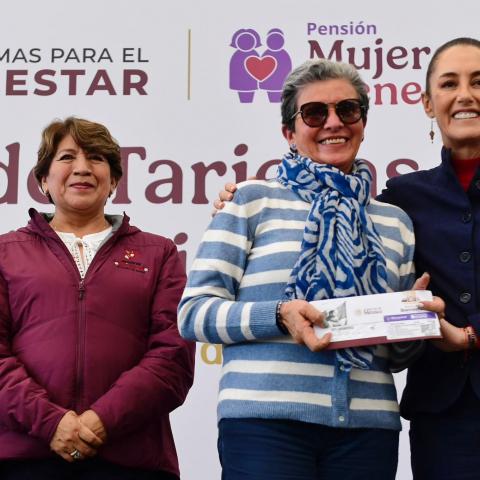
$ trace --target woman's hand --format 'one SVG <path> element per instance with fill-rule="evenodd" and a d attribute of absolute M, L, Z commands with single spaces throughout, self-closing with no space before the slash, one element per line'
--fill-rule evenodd
<path fill-rule="evenodd" d="M 440 297 L 433 297 L 432 301 L 426 301 L 422 302 L 422 308 L 437 313 L 438 317 L 439 317 L 440 327 L 442 335 L 442 339 L 435 339 L 431 340 L 432 344 L 439 349 L 445 352 L 452 352 L 464 350 L 468 348 L 468 339 L 463 328 L 457 327 L 449 323 L 445 318 L 445 303 Z"/>
<path fill-rule="evenodd" d="M 442 339 L 434 340 L 430 341 L 439 349 L 445 352 L 453 352 L 465 350 L 469 348 L 468 338 L 465 332 L 464 328 L 457 327 L 451 324 L 443 318 L 440 318 L 440 326 L 442 334 Z"/>
<path fill-rule="evenodd" d="M 237 185 L 233 183 L 226 183 L 223 190 L 219 192 L 219 196 L 217 200 L 216 198 L 213 203 L 214 208 L 212 211 L 212 216 L 214 216 L 219 210 L 223 209 L 225 205 L 224 201 L 231 201 L 233 197 L 233 193 L 237 190 Z"/>
<path fill-rule="evenodd" d="M 314 330 L 314 326 L 324 326 L 324 314 L 316 309 L 306 301 L 302 300 L 294 300 L 287 302 L 281 304 L 280 311 L 280 320 L 287 329 L 295 341 L 300 344 L 304 344 L 312 351 L 319 351 L 325 349 L 331 341 L 331 333 L 327 333 L 320 338 L 317 337 Z"/>
<path fill-rule="evenodd" d="M 80 422 L 92 431 L 95 435 L 101 439 L 104 444 L 107 438 L 107 434 L 104 426 L 100 418 L 95 411 L 91 410 L 87 410 L 79 416 Z"/>
<path fill-rule="evenodd" d="M 426 290 L 430 281 L 430 274 L 426 272 L 425 272 L 418 278 L 416 280 L 412 288 L 412 290 Z"/>
<path fill-rule="evenodd" d="M 89 428 L 80 422 L 80 418 L 74 411 L 68 411 L 62 418 L 59 423 L 50 443 L 50 448 L 65 460 L 71 462 L 96 455 L 96 451 L 104 442 Z M 71 454 L 76 451 L 79 452 L 80 457 L 74 458 Z"/>

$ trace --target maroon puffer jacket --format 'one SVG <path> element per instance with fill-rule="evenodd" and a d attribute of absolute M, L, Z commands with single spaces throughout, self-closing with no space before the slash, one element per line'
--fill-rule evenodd
<path fill-rule="evenodd" d="M 168 414 L 182 404 L 193 381 L 194 346 L 181 338 L 177 330 L 176 310 L 185 282 L 184 270 L 173 242 L 161 236 L 145 233 L 129 225 L 127 215 L 114 235 L 99 249 L 82 281 L 70 253 L 40 213 L 30 209 L 31 220 L 26 228 L 0 236 L 0 460 L 42 458 L 50 456 L 49 443 L 62 416 L 71 408 L 79 414 L 90 408 L 98 414 L 106 428 L 108 440 L 98 453 L 105 459 L 124 466 L 165 471 L 178 475 L 178 464 Z"/>

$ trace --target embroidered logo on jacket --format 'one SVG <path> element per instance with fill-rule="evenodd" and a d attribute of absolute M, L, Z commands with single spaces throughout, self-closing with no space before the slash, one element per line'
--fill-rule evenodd
<path fill-rule="evenodd" d="M 123 258 L 120 260 L 115 260 L 114 265 L 119 268 L 127 269 L 141 273 L 145 273 L 149 271 L 149 268 L 140 262 L 132 259 L 139 253 L 132 250 L 125 249 Z"/>

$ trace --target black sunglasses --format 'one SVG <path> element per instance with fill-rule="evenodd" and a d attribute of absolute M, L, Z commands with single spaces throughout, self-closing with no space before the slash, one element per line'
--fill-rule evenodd
<path fill-rule="evenodd" d="M 290 119 L 294 119 L 296 115 L 300 114 L 305 124 L 310 127 L 322 127 L 327 119 L 329 112 L 329 106 L 333 106 L 336 114 L 344 124 L 354 124 L 366 115 L 366 109 L 359 99 L 345 99 L 336 103 L 310 102 L 303 104 L 300 108 Z"/>

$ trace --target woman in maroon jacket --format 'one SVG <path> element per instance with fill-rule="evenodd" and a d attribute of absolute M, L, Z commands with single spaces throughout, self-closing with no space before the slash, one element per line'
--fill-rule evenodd
<path fill-rule="evenodd" d="M 31 478 L 40 479 L 179 479 L 178 464 L 168 414 L 182 404 L 193 381 L 194 347 L 179 336 L 176 324 L 176 310 L 185 282 L 184 269 L 173 242 L 161 236 L 145 233 L 130 225 L 128 217 L 104 215 L 104 205 L 122 176 L 119 146 L 104 126 L 85 120 L 69 118 L 64 121 L 55 121 L 45 129 L 34 172 L 43 192 L 55 206 L 54 214 L 40 214 L 31 208 L 28 226 L 0 237 L 0 476 L 2 480 Z"/>

